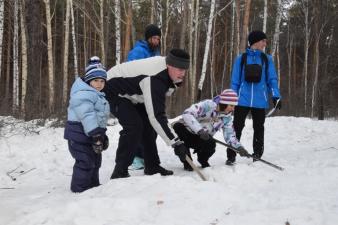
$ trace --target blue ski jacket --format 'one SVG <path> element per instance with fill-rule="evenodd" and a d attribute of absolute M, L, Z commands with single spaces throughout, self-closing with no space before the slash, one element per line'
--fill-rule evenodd
<path fill-rule="evenodd" d="M 146 40 L 140 40 L 138 41 L 137 41 L 133 49 L 129 51 L 127 61 L 142 59 L 160 55 L 160 51 L 158 50 L 153 51 L 149 46 Z"/>
<path fill-rule="evenodd" d="M 68 115 L 67 122 L 64 135 L 65 139 L 71 140 L 83 143 L 91 142 L 90 136 L 97 134 L 104 134 L 106 130 L 107 121 L 109 117 L 110 112 L 110 108 L 108 103 L 103 92 L 100 92 L 93 88 L 82 80 L 81 78 L 77 78 L 72 86 L 71 90 L 69 103 L 68 110 Z"/>
<path fill-rule="evenodd" d="M 247 64 L 258 64 L 263 65 L 262 70 L 262 74 L 260 82 L 256 83 L 246 82 L 245 80 L 244 67 L 241 71 L 241 65 L 242 53 L 237 57 L 233 66 L 231 82 L 231 89 L 237 92 L 239 98 L 238 105 L 243 106 L 255 108 L 269 108 L 269 97 L 281 98 L 280 93 L 278 86 L 278 78 L 276 72 L 274 63 L 271 55 L 267 55 L 268 59 L 268 77 L 266 77 L 265 69 L 266 65 L 262 61 L 261 54 L 261 50 L 248 49 L 246 50 L 247 56 Z"/>

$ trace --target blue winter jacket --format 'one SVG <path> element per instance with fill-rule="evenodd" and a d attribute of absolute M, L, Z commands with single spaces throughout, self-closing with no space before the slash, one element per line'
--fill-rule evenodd
<path fill-rule="evenodd" d="M 160 51 L 158 50 L 153 51 L 149 46 L 146 40 L 140 40 L 138 41 L 137 41 L 133 49 L 129 51 L 127 61 L 142 59 L 160 55 Z"/>
<path fill-rule="evenodd" d="M 105 94 L 96 90 L 86 83 L 80 78 L 77 78 L 74 83 L 71 89 L 69 104 L 68 108 L 68 112 L 67 125 L 66 123 L 64 138 L 66 139 L 75 141 L 83 143 L 90 143 L 91 141 L 90 136 L 97 134 L 105 134 L 107 122 L 109 116 L 110 110 L 108 102 L 105 98 Z"/>
<path fill-rule="evenodd" d="M 247 82 L 245 81 L 244 72 L 246 70 L 242 67 L 242 74 L 240 74 L 241 68 L 241 62 L 242 54 L 237 57 L 233 66 L 231 82 L 231 88 L 238 93 L 239 99 L 238 105 L 243 106 L 257 108 L 269 108 L 269 96 L 279 98 L 281 98 L 278 86 L 278 78 L 275 70 L 275 66 L 271 55 L 267 55 L 268 59 L 268 76 L 266 79 L 266 74 L 265 65 L 262 61 L 261 54 L 262 52 L 259 50 L 248 49 L 246 50 L 247 56 L 247 64 L 258 64 L 263 65 L 262 70 L 262 76 L 260 82 L 256 83 Z"/>

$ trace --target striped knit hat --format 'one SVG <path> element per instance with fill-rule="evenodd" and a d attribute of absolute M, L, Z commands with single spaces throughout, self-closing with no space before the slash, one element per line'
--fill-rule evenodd
<path fill-rule="evenodd" d="M 86 68 L 85 69 L 85 75 L 83 78 L 84 82 L 88 83 L 92 80 L 98 78 L 104 79 L 106 82 L 107 77 L 107 73 L 101 62 L 100 58 L 96 56 L 92 56 L 88 61 L 88 64 Z"/>
<path fill-rule="evenodd" d="M 236 92 L 231 89 L 226 89 L 218 96 L 220 97 L 219 102 L 219 104 L 236 105 L 238 104 L 238 97 L 236 93 Z"/>

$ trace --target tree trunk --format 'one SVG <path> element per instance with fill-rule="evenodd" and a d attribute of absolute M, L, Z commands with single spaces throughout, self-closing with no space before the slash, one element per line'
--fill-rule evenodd
<path fill-rule="evenodd" d="M 73 0 L 69 0 L 69 4 L 71 17 L 71 22 L 72 36 L 73 54 L 74 69 L 75 79 L 77 78 L 79 74 L 78 69 L 78 65 L 77 48 L 77 43 L 75 33 L 75 28 L 74 13 L 73 4 Z"/>
<path fill-rule="evenodd" d="M 277 50 L 279 43 L 279 42 L 280 24 L 282 11 L 282 7 L 281 0 L 277 0 L 277 14 L 275 24 L 275 29 L 274 36 L 273 40 L 272 53 L 271 52 L 272 57 L 275 57 L 275 54 Z"/>
<path fill-rule="evenodd" d="M 247 44 L 247 38 L 248 28 L 250 12 L 251 0 L 246 0 L 245 3 L 245 10 L 243 18 L 242 36 L 240 44 L 240 51 L 243 52 L 245 51 Z"/>
<path fill-rule="evenodd" d="M 265 34 L 266 32 L 267 18 L 268 14 L 267 13 L 268 0 L 264 0 L 264 6 L 263 21 L 263 28 L 262 30 Z"/>
<path fill-rule="evenodd" d="M 193 62 L 192 73 L 193 74 L 191 82 L 191 93 L 192 103 L 195 101 L 197 93 L 196 86 L 197 82 L 197 60 L 199 52 L 199 10 L 200 0 L 196 0 L 195 8 L 194 15 L 195 13 L 194 20 L 195 24 L 194 25 L 194 36 L 193 41 L 194 39 L 193 50 L 193 54 L 192 58 Z"/>
<path fill-rule="evenodd" d="M 199 92 L 202 92 L 204 80 L 205 80 L 207 65 L 209 50 L 210 46 L 211 34 L 213 22 L 213 18 L 215 6 L 215 0 L 212 0 L 211 2 L 209 18 L 208 25 L 206 40 L 205 45 L 205 50 L 203 58 L 202 69 L 200 80 L 198 86 Z"/>
<path fill-rule="evenodd" d="M 235 58 L 239 53 L 240 37 L 240 21 L 241 17 L 240 12 L 240 0 L 235 0 L 236 10 L 236 38 L 234 50 L 236 51 L 234 52 Z"/>
<path fill-rule="evenodd" d="M 3 40 L 3 34 L 4 18 L 4 0 L 0 0 L 0 82 L 1 80 L 2 64 L 2 54 L 3 50 L 2 52 Z"/>
<path fill-rule="evenodd" d="M 114 10 L 115 14 L 115 40 L 116 48 L 115 53 L 116 61 L 116 65 L 121 63 L 121 34 L 120 25 L 121 13 L 120 0 L 115 0 L 115 6 Z"/>
<path fill-rule="evenodd" d="M 70 10 L 70 6 L 69 8 L 70 3 L 69 0 L 66 0 L 66 13 L 64 25 L 65 25 L 64 41 L 64 45 L 63 64 L 63 89 L 62 102 L 62 106 L 63 110 L 65 108 L 67 104 L 68 90 L 68 65 L 69 45 L 69 24 Z"/>
<path fill-rule="evenodd" d="M 304 108 L 306 114 L 307 108 L 307 98 L 308 92 L 307 94 L 308 86 L 308 57 L 310 36 L 309 17 L 309 11 L 308 0 L 304 1 L 305 4 L 303 9 L 304 13 L 305 30 L 304 35 L 305 33 L 304 48 L 304 66 L 303 70 L 304 76 Z"/>
<path fill-rule="evenodd" d="M 194 74 L 193 73 L 193 66 L 194 68 L 193 59 L 193 42 L 194 24 L 195 6 L 195 0 L 192 0 L 190 4 L 191 4 L 191 7 L 189 21 L 189 52 L 191 59 L 190 58 L 189 75 L 190 93 L 189 105 L 193 103 L 194 101 L 195 91 L 193 88 L 195 87 L 193 83 L 195 80 L 194 76 L 196 75 Z M 188 10 L 188 8 L 185 9 Z"/>
<path fill-rule="evenodd" d="M 99 35 L 100 39 L 101 57 L 101 62 L 104 64 L 102 65 L 106 65 L 106 53 L 105 49 L 106 49 L 105 45 L 104 34 L 104 0 L 100 0 L 99 4 L 100 6 L 100 20 L 99 18 L 100 30 Z"/>
<path fill-rule="evenodd" d="M 48 103 L 49 113 L 53 113 L 54 111 L 54 92 L 55 94 L 54 87 L 54 71 L 53 52 L 53 44 L 51 28 L 51 23 L 50 4 L 50 0 L 44 0 L 45 4 L 46 14 L 46 19 L 47 37 L 47 41 L 48 61 L 48 72 L 49 78 L 48 82 L 49 86 L 49 101 Z"/>
<path fill-rule="evenodd" d="M 21 36 L 21 59 L 22 63 L 21 72 L 22 81 L 20 82 L 22 83 L 21 88 L 21 114 L 25 119 L 26 115 L 25 110 L 26 110 L 25 101 L 26 103 L 27 83 L 27 75 L 28 77 L 27 64 L 28 60 L 27 55 L 27 40 L 26 33 L 27 31 L 25 19 L 25 11 L 24 13 L 25 7 L 25 0 L 21 0 L 20 9 L 20 16 L 21 18 L 20 22 Z"/>
<path fill-rule="evenodd" d="M 14 17 L 14 24 L 13 45 L 13 93 L 12 106 L 12 110 L 15 115 L 17 115 L 19 111 L 19 61 L 18 57 L 19 45 L 19 32 L 18 34 L 19 28 L 19 22 L 18 18 L 19 14 L 18 4 L 18 0 L 14 0 L 14 7 L 13 11 Z"/>
<path fill-rule="evenodd" d="M 131 32 L 132 20 L 132 1 L 130 0 L 128 0 L 126 5 L 127 5 L 126 25 L 125 37 L 124 38 L 124 46 L 123 53 L 124 51 L 123 58 L 125 61 L 127 58 L 128 52 L 129 52 L 131 48 L 130 43 Z"/>

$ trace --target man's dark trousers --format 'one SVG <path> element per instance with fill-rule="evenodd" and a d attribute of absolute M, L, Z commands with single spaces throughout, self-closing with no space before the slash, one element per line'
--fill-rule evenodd
<path fill-rule="evenodd" d="M 234 115 L 234 119 L 233 124 L 237 139 L 240 140 L 242 133 L 242 131 L 245 125 L 245 120 L 249 112 L 251 112 L 253 123 L 254 134 L 253 137 L 253 147 L 254 155 L 259 158 L 263 155 L 264 149 L 264 133 L 265 113 L 265 109 L 261 108 L 253 108 L 241 106 L 236 106 L 235 108 Z M 227 152 L 227 156 L 228 160 L 234 162 L 236 157 L 236 153 L 230 149 L 228 147 Z"/>
<path fill-rule="evenodd" d="M 158 154 L 156 143 L 157 134 L 150 123 L 147 113 L 145 109 L 144 104 L 133 104 L 129 99 L 118 97 L 111 101 L 111 109 L 113 114 L 115 115 L 123 129 L 120 131 L 120 135 L 118 147 L 116 153 L 116 157 L 115 161 L 116 163 L 115 170 L 122 173 L 126 173 L 134 158 L 137 150 L 141 143 L 143 144 L 144 148 L 144 155 L 145 167 L 150 168 L 155 167 L 160 164 L 160 160 Z"/>

